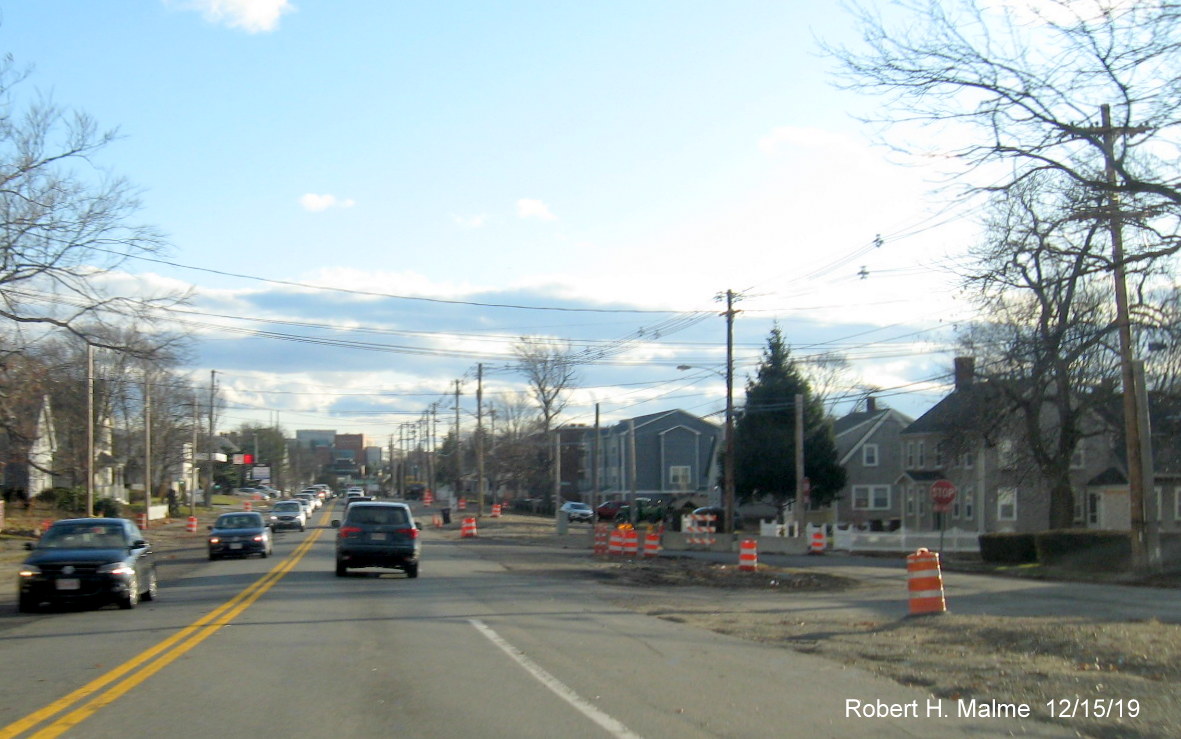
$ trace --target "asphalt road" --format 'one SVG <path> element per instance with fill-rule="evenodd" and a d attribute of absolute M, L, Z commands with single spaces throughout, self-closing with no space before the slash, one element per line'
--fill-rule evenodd
<path fill-rule="evenodd" d="M 1071 736 L 1035 721 L 959 718 L 952 700 L 930 709 L 926 693 L 824 660 L 738 640 L 610 606 L 585 579 L 503 567 L 495 545 L 443 540 L 427 530 L 421 576 L 413 581 L 396 572 L 334 577 L 331 528 L 279 534 L 274 558 L 197 562 L 166 569 L 159 600 L 130 611 L 104 609 L 0 616 L 0 658 L 6 675 L 0 697 L 0 737 L 32 736 L 121 737 L 129 736 L 472 737 L 918 737 Z M 852 700 L 863 714 L 892 710 L 906 715 L 894 718 L 848 716 Z"/>

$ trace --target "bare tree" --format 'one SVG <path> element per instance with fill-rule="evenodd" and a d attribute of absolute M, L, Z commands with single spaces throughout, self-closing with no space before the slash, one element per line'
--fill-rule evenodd
<path fill-rule="evenodd" d="M 108 294 L 103 288 L 102 275 L 122 265 L 129 257 L 155 253 L 163 248 L 163 239 L 155 230 L 130 222 L 140 203 L 127 182 L 96 167 L 96 157 L 115 137 L 114 131 L 100 132 L 91 118 L 83 113 L 70 113 L 43 98 L 21 109 L 13 89 L 27 76 L 15 67 L 11 56 L 0 60 L 0 318 L 16 324 L 61 328 L 99 346 L 109 346 L 102 332 L 93 330 L 133 319 L 142 326 L 152 317 L 155 308 L 176 303 L 184 296 L 169 295 L 132 297 Z"/>
<path fill-rule="evenodd" d="M 1169 2 L 1111 2 L 1107 0 L 1048 0 L 998 3 L 981 0 L 900 0 L 890 6 L 890 20 L 872 9 L 854 9 L 864 43 L 858 50 L 840 46 L 825 47 L 839 61 L 841 82 L 848 88 L 880 94 L 886 103 L 870 121 L 882 125 L 891 146 L 929 162 L 942 161 L 961 166 L 953 172 L 969 194 L 1005 190 L 1040 172 L 1055 172 L 1093 200 L 1113 193 L 1122 200 L 1122 211 L 1140 214 L 1140 227 L 1152 231 L 1137 250 L 1126 251 L 1127 263 L 1149 262 L 1180 249 L 1181 181 L 1176 178 L 1174 165 L 1181 155 L 1181 7 Z M 1110 106 L 1112 124 L 1102 122 L 1101 106 Z"/>
<path fill-rule="evenodd" d="M 1073 491 L 1070 477 L 1071 459 L 1083 438 L 1103 432 L 1119 376 L 1115 316 L 1107 294 L 1107 283 L 1094 265 L 1105 263 L 1105 232 L 1093 222 L 1074 217 L 1087 202 L 1059 175 L 1034 175 L 995 197 L 986 242 L 973 251 L 976 269 L 964 279 L 986 319 L 973 326 L 964 336 L 965 347 L 983 361 L 980 374 L 991 382 L 997 404 L 981 410 L 981 425 L 1006 425 L 1019 434 L 1032 469 L 1047 486 L 1051 528 L 1067 528 L 1074 524 Z"/>
<path fill-rule="evenodd" d="M 566 407 L 565 393 L 579 380 L 573 359 L 573 351 L 570 342 L 551 338 L 531 336 L 520 338 L 512 349 L 517 360 L 515 368 L 526 377 L 532 397 L 539 411 L 543 433 L 552 430 L 554 418 Z"/>

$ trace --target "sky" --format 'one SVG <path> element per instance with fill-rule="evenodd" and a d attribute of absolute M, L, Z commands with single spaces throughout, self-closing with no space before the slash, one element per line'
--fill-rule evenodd
<path fill-rule="evenodd" d="M 456 379 L 465 420 L 474 415 L 477 365 L 484 364 L 485 402 L 496 403 L 525 387 L 512 367 L 512 345 L 525 335 L 559 339 L 583 359 L 563 420 L 591 424 L 597 404 L 604 423 L 678 407 L 718 421 L 724 400 L 725 322 L 718 294 L 735 291 L 736 402 L 775 325 L 801 362 L 832 352 L 849 359 L 838 395 L 879 387 L 880 402 L 917 417 L 947 392 L 957 323 L 971 318 L 949 267 L 978 236 L 974 219 L 942 198 L 931 173 L 896 163 L 856 118 L 876 103 L 837 88 L 818 41 L 853 43 L 853 23 L 835 4 L 752 0 L 729 4 L 690 0 L 443 2 L 371 0 L 114 0 L 102 2 L 0 0 L 0 49 L 31 70 L 19 93 L 85 112 L 120 135 L 95 162 L 139 187 L 143 206 L 135 218 L 166 233 L 169 249 L 153 260 L 134 260 L 106 279 L 113 291 L 188 290 L 193 299 L 174 321 L 194 336 L 194 352 L 181 369 L 202 385 L 216 372 L 224 429 L 248 422 L 364 433 L 380 441 L 431 407 L 451 414 Z"/>

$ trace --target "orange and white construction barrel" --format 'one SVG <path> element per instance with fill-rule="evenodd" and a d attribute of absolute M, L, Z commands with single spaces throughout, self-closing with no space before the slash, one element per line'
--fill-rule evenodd
<path fill-rule="evenodd" d="M 660 554 L 661 548 L 661 534 L 657 531 L 649 531 L 645 537 L 643 556 L 647 558 L 656 557 Z"/>
<path fill-rule="evenodd" d="M 477 538 L 477 530 L 476 519 L 473 517 L 468 517 L 463 519 L 461 530 L 461 538 Z"/>
<path fill-rule="evenodd" d="M 827 538 L 823 525 L 813 530 L 810 535 L 810 539 L 809 554 L 824 554 L 827 544 Z"/>
<path fill-rule="evenodd" d="M 198 518 L 195 516 L 188 516 L 186 526 L 186 531 L 190 533 L 195 533 L 198 529 Z"/>
<path fill-rule="evenodd" d="M 907 557 L 907 566 L 909 605 L 909 615 L 920 615 L 937 614 L 947 612 L 938 553 L 923 548 Z"/>
<path fill-rule="evenodd" d="M 758 559 L 757 542 L 752 539 L 745 539 L 740 544 L 739 562 L 738 569 L 742 571 L 757 571 L 758 565 Z"/>

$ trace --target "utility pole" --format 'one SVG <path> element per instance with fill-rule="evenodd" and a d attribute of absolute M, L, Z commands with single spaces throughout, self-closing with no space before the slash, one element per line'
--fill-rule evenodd
<path fill-rule="evenodd" d="M 200 476 L 197 458 L 199 443 L 199 406 L 197 393 L 195 388 L 192 393 L 193 418 L 192 425 L 191 464 L 191 478 L 188 492 L 189 506 L 189 516 L 196 516 L 196 497 L 199 486 Z"/>
<path fill-rule="evenodd" d="M 482 403 L 483 393 L 482 383 L 483 379 L 483 364 L 479 363 L 477 367 L 477 412 L 476 445 L 477 485 L 477 515 L 482 517 L 484 510 L 485 477 L 484 458 L 483 419 Z"/>
<path fill-rule="evenodd" d="M 600 403 L 595 403 L 595 412 L 594 435 L 592 441 L 592 470 L 591 493 L 590 505 L 593 511 L 597 508 L 600 483 L 600 435 L 601 431 L 600 424 Z M 592 512 L 592 522 L 595 516 Z"/>
<path fill-rule="evenodd" d="M 733 306 L 738 296 L 731 290 L 727 290 L 724 294 L 727 310 L 722 314 L 726 319 L 726 403 L 724 437 L 725 450 L 723 481 L 724 533 L 730 534 L 734 532 L 735 517 L 734 434 L 733 386 L 734 376 L 733 345 L 733 327 L 736 311 Z"/>
<path fill-rule="evenodd" d="M 1131 334 L 1131 323 L 1128 302 L 1119 199 L 1116 190 L 1118 184 L 1114 149 L 1116 133 L 1122 136 L 1147 130 L 1140 128 L 1117 128 L 1112 125 L 1110 106 L 1105 104 L 1100 107 L 1106 180 L 1109 187 L 1108 199 L 1109 209 L 1108 219 L 1112 245 L 1113 272 L 1120 360 L 1129 493 L 1132 567 L 1135 571 L 1144 571 L 1149 567 L 1148 548 L 1145 533 L 1144 501 L 1145 485 L 1145 455 L 1151 452 L 1144 447 L 1148 440 L 1141 438 Z"/>
<path fill-rule="evenodd" d="M 797 535 L 802 535 L 804 520 L 804 504 L 803 489 L 805 476 L 804 471 L 804 396 L 800 394 L 794 394 L 794 455 L 795 477 L 795 499 L 793 507 Z"/>
<path fill-rule="evenodd" d="M 207 485 L 204 498 L 206 506 L 212 506 L 212 501 L 214 478 L 214 450 L 215 446 L 214 427 L 214 415 L 216 384 L 216 370 L 211 370 L 209 414 L 208 418 L 209 426 L 209 435 L 207 457 L 208 472 Z"/>
<path fill-rule="evenodd" d="M 629 476 L 630 480 L 629 491 L 629 499 L 630 521 L 633 526 L 638 522 L 638 513 L 636 500 L 637 492 L 637 481 L 636 436 L 634 419 L 628 419 L 628 425 L 629 451 L 628 455 L 629 459 Z"/>
<path fill-rule="evenodd" d="M 455 458 L 455 484 L 454 497 L 456 501 L 462 496 L 462 455 L 460 435 L 460 407 L 459 400 L 460 394 L 461 380 L 456 379 L 454 392 L 455 420 L 454 432 L 455 440 L 454 450 Z"/>
<path fill-rule="evenodd" d="M 145 432 L 144 443 L 145 447 L 144 460 L 145 495 L 145 528 L 150 528 L 150 521 L 152 497 L 152 477 L 151 460 L 152 456 L 151 435 L 152 414 L 151 409 L 151 387 L 148 372 L 145 367 L 144 380 L 144 418 Z"/>
<path fill-rule="evenodd" d="M 93 517 L 94 513 L 95 481 L 95 438 L 94 367 L 94 347 L 87 343 L 87 483 L 87 516 Z"/>

